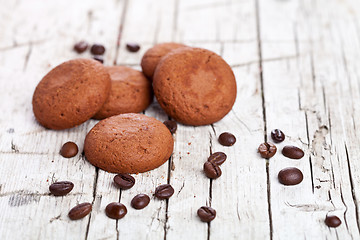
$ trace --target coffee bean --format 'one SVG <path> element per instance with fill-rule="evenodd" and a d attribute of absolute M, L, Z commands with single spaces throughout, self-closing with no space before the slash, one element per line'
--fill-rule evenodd
<path fill-rule="evenodd" d="M 158 186 L 155 191 L 155 196 L 159 199 L 168 199 L 173 195 L 174 191 L 173 187 L 169 184 L 165 184 Z"/>
<path fill-rule="evenodd" d="M 140 50 L 140 46 L 136 43 L 127 43 L 126 46 L 127 50 L 131 52 L 136 52 Z"/>
<path fill-rule="evenodd" d="M 266 158 L 270 158 L 274 156 L 277 151 L 277 150 L 276 146 L 273 143 L 267 142 L 260 144 L 258 148 L 258 152 L 260 153 L 261 157 Z"/>
<path fill-rule="evenodd" d="M 222 172 L 219 166 L 212 162 L 208 161 L 204 163 L 203 169 L 205 173 L 205 174 L 208 178 L 215 179 L 221 176 L 222 174 Z"/>
<path fill-rule="evenodd" d="M 82 203 L 72 208 L 68 214 L 69 218 L 72 220 L 77 220 L 83 218 L 87 215 L 92 211 L 92 207 L 91 203 Z"/>
<path fill-rule="evenodd" d="M 93 59 L 99 61 L 100 63 L 104 63 L 104 61 L 103 56 L 99 55 L 95 55 L 94 54 Z"/>
<path fill-rule="evenodd" d="M 279 143 L 283 141 L 284 141 L 285 137 L 284 133 L 279 129 L 275 129 L 271 131 L 271 137 L 275 143 Z"/>
<path fill-rule="evenodd" d="M 218 139 L 219 143 L 224 146 L 233 146 L 231 145 L 235 144 L 236 140 L 235 136 L 233 134 L 226 132 L 225 132 L 221 134 Z"/>
<path fill-rule="evenodd" d="M 300 159 L 304 156 L 304 152 L 299 148 L 294 146 L 285 146 L 282 150 L 282 154 L 286 157 L 293 159 Z"/>
<path fill-rule="evenodd" d="M 129 189 L 133 187 L 135 183 L 135 178 L 128 174 L 119 174 L 114 177 L 114 181 L 117 186 L 123 190 L 125 190 Z"/>
<path fill-rule="evenodd" d="M 133 198 L 131 202 L 131 206 L 136 209 L 142 209 L 146 207 L 149 203 L 150 201 L 150 197 L 148 195 L 144 194 L 139 194 L 137 195 Z"/>
<path fill-rule="evenodd" d="M 93 46 L 92 44 L 91 50 L 90 50 L 93 55 L 103 55 L 105 51 L 105 47 L 103 45 L 99 44 L 94 44 Z"/>
<path fill-rule="evenodd" d="M 175 133 L 177 129 L 177 125 L 176 121 L 171 120 L 167 120 L 162 123 L 169 129 L 172 134 L 174 134 Z"/>
<path fill-rule="evenodd" d="M 114 202 L 107 205 L 105 210 L 106 214 L 109 218 L 116 219 L 120 219 L 124 217 L 127 213 L 127 208 L 122 203 L 116 202 Z"/>
<path fill-rule="evenodd" d="M 278 174 L 278 179 L 281 184 L 286 185 L 296 185 L 302 182 L 303 178 L 303 176 L 302 172 L 298 169 L 293 167 L 289 167 L 289 168 L 282 169 Z"/>
<path fill-rule="evenodd" d="M 73 142 L 68 142 L 64 144 L 61 149 L 60 152 L 61 155 L 66 158 L 70 158 L 76 156 L 78 152 L 78 146 Z"/>
<path fill-rule="evenodd" d="M 198 209 L 197 213 L 201 221 L 206 222 L 210 222 L 215 219 L 216 215 L 216 210 L 210 207 L 204 206 L 202 206 L 202 207 Z"/>
<path fill-rule="evenodd" d="M 208 161 L 213 163 L 219 166 L 223 164 L 227 158 L 227 155 L 225 153 L 221 152 L 216 152 L 212 154 L 211 154 L 209 158 L 208 157 Z"/>
<path fill-rule="evenodd" d="M 325 223 L 328 227 L 336 228 L 337 227 L 341 224 L 341 220 L 336 216 L 326 216 Z"/>
<path fill-rule="evenodd" d="M 74 185 L 72 182 L 68 181 L 59 181 L 61 182 L 56 182 L 50 185 L 49 188 L 50 192 L 55 196 L 63 196 L 67 194 L 73 189 Z"/>
<path fill-rule="evenodd" d="M 78 53 L 82 53 L 87 50 L 88 46 L 88 43 L 84 41 L 81 41 L 77 43 L 74 46 L 74 50 Z"/>

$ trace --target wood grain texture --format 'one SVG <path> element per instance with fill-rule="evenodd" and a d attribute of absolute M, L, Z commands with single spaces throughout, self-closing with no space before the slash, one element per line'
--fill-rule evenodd
<path fill-rule="evenodd" d="M 360 112 L 360 2 L 356 0 L 249 0 L 195 0 L 149 0 L 69 1 L 20 0 L 16 1 L 1 1 L 0 16 L 0 100 L 0 165 L 0 239 L 254 239 L 360 239 L 360 166 L 358 159 L 360 152 L 359 124 Z M 78 57 L 92 57 L 89 53 L 77 54 L 72 50 L 73 44 L 81 39 L 106 45 L 105 65 L 125 65 L 140 69 L 139 65 L 143 52 L 156 43 L 174 41 L 209 49 L 221 55 L 232 67 L 237 80 L 237 99 L 232 111 L 222 120 L 209 126 L 195 127 L 179 125 L 175 137 L 174 155 L 160 168 L 146 173 L 134 175 L 137 183 L 132 189 L 121 191 L 112 182 L 114 175 L 95 168 L 87 162 L 81 153 L 85 135 L 98 122 L 92 119 L 77 128 L 61 131 L 47 130 L 37 124 L 32 112 L 31 99 L 36 85 L 49 70 L 63 61 Z M 270 131 L 275 128 L 283 129 L 287 140 L 277 145 L 279 153 L 269 160 L 261 159 L 257 152 L 258 144 L 271 140 Z M 203 165 L 211 152 L 224 151 L 229 158 L 221 167 L 223 174 L 219 179 L 209 180 L 202 172 Z M 280 170 L 291 165 L 301 169 L 304 175 L 304 181 L 296 186 L 282 186 L 276 178 Z M 52 197 L 47 189 L 51 183 L 59 180 L 71 180 L 75 185 L 73 191 L 66 197 Z M 72 207 L 81 202 L 92 202 L 94 211 L 82 220 L 70 221 L 66 215 Z M 119 221 L 109 219 L 104 213 L 105 205 L 118 200 L 127 206 L 128 214 Z M 174 196 L 167 201 L 156 200 L 153 195 L 156 186 L 169 182 L 175 189 Z M 197 208 L 207 205 L 217 209 L 217 218 L 209 224 L 202 223 L 196 215 Z M 58 153 L 62 144 L 67 141 L 75 141 L 81 150 L 75 158 L 63 159 Z M 306 151 L 302 160 L 291 160 L 280 154 L 284 145 L 295 145 Z M 137 193 L 146 193 L 152 198 L 149 206 L 142 210 L 131 209 L 130 202 Z M 225 130 L 234 133 L 238 141 L 231 147 L 221 146 L 216 139 Z M 143 113 L 163 121 L 169 119 L 156 101 Z M 343 221 L 337 229 L 328 228 L 324 223 L 325 216 L 333 213 Z M 125 48 L 127 42 L 137 42 L 142 46 L 138 53 L 129 53 Z"/>

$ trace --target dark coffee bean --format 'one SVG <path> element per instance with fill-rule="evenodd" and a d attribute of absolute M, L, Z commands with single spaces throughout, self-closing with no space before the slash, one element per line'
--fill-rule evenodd
<path fill-rule="evenodd" d="M 177 128 L 177 123 L 175 121 L 171 120 L 167 120 L 162 123 L 169 129 L 172 134 L 174 134 L 176 132 Z"/>
<path fill-rule="evenodd" d="M 204 206 L 200 208 L 199 208 L 197 212 L 198 215 L 201 221 L 206 222 L 210 222 L 215 219 L 216 215 L 216 210 L 210 207 Z"/>
<path fill-rule="evenodd" d="M 325 220 L 326 225 L 329 227 L 335 228 L 339 226 L 341 224 L 341 220 L 336 216 L 327 216 Z"/>
<path fill-rule="evenodd" d="M 127 213 L 127 208 L 122 203 L 116 202 L 114 202 L 107 205 L 105 210 L 106 214 L 109 218 L 116 219 L 120 219 L 124 217 Z"/>
<path fill-rule="evenodd" d="M 72 208 L 68 214 L 69 218 L 72 220 L 77 220 L 82 218 L 89 214 L 92 210 L 92 206 L 91 203 L 82 203 Z"/>
<path fill-rule="evenodd" d="M 94 54 L 93 59 L 99 61 L 100 63 L 104 63 L 104 61 L 103 56 L 99 55 L 95 55 Z"/>
<path fill-rule="evenodd" d="M 92 45 L 91 49 L 91 53 L 95 55 L 103 55 L 105 51 L 105 47 L 103 45 L 99 44 L 96 44 Z"/>
<path fill-rule="evenodd" d="M 293 159 L 300 159 L 304 156 L 304 152 L 299 148 L 294 146 L 285 146 L 282 150 L 282 154 L 286 157 Z"/>
<path fill-rule="evenodd" d="M 277 151 L 277 149 L 275 145 L 273 143 L 267 142 L 268 143 L 263 143 L 259 145 L 258 150 L 259 154 L 260 152 L 261 157 L 266 158 L 270 158 L 274 156 Z"/>
<path fill-rule="evenodd" d="M 76 156 L 78 152 L 78 146 L 73 142 L 68 142 L 64 144 L 61 149 L 60 152 L 61 155 L 66 158 L 70 158 Z"/>
<path fill-rule="evenodd" d="M 226 132 L 225 132 L 221 134 L 218 139 L 219 143 L 224 146 L 233 146 L 231 145 L 235 144 L 236 140 L 235 136 L 233 134 Z"/>
<path fill-rule="evenodd" d="M 282 169 L 278 174 L 278 179 L 281 184 L 286 185 L 296 185 L 302 182 L 303 178 L 303 176 L 302 172 L 298 169 L 293 167 L 289 167 L 289 168 Z"/>
<path fill-rule="evenodd" d="M 114 177 L 114 181 L 117 186 L 123 190 L 125 190 L 129 189 L 134 186 L 135 182 L 135 178 L 128 174 L 119 174 Z"/>
<path fill-rule="evenodd" d="M 173 187 L 169 184 L 165 184 L 158 186 L 155 191 L 155 196 L 159 199 L 168 199 L 173 195 L 174 191 Z"/>
<path fill-rule="evenodd" d="M 74 185 L 72 182 L 68 181 L 59 181 L 61 182 L 56 182 L 50 185 L 49 188 L 50 192 L 55 196 L 63 196 L 67 194 L 73 189 Z"/>
<path fill-rule="evenodd" d="M 127 43 L 126 46 L 127 50 L 131 52 L 136 52 L 140 50 L 140 46 L 136 43 Z"/>
<path fill-rule="evenodd" d="M 208 178 L 215 179 L 221 176 L 222 174 L 222 172 L 219 166 L 214 163 L 208 161 L 204 163 L 203 169 L 205 173 L 205 174 Z"/>
<path fill-rule="evenodd" d="M 81 41 L 77 43 L 74 46 L 74 50 L 78 53 L 82 53 L 87 50 L 88 46 L 88 43 L 84 41 Z"/>
<path fill-rule="evenodd" d="M 219 166 L 223 164 L 227 158 L 227 155 L 225 153 L 221 152 L 216 152 L 212 154 L 211 154 L 209 158 L 208 157 L 208 161 L 213 163 Z"/>
<path fill-rule="evenodd" d="M 139 194 L 137 195 L 133 198 L 131 202 L 131 206 L 136 209 L 142 209 L 146 207 L 149 203 L 150 201 L 150 197 L 148 195 L 144 194 Z"/>
<path fill-rule="evenodd" d="M 284 133 L 279 129 L 275 129 L 271 131 L 271 137 L 275 143 L 279 143 L 283 141 L 284 141 L 285 137 Z"/>

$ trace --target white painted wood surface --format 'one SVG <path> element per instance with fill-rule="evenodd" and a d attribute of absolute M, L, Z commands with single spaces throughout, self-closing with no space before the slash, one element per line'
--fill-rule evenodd
<path fill-rule="evenodd" d="M 360 199 L 360 134 L 360 2 L 355 0 L 128 0 L 88 1 L 2 0 L 0 4 L 0 114 L 0 239 L 291 239 L 360 239 L 359 203 Z M 120 191 L 111 183 L 114 175 L 94 168 L 80 154 L 70 159 L 64 159 L 57 153 L 65 141 L 75 141 L 82 150 L 85 135 L 97 121 L 91 120 L 76 128 L 63 131 L 46 130 L 37 124 L 33 116 L 31 103 L 32 93 L 39 80 L 53 67 L 66 60 L 79 57 L 72 49 L 73 44 L 81 39 L 106 45 L 105 65 L 124 64 L 138 69 L 142 54 L 155 43 L 173 41 L 210 49 L 222 55 L 233 68 L 238 84 L 238 97 L 233 109 L 223 120 L 210 126 L 194 127 L 179 125 L 175 138 L 174 154 L 168 163 L 155 170 L 135 176 L 137 183 L 131 190 Z M 259 144 L 270 138 L 269 133 L 273 128 L 281 128 L 286 134 L 286 141 L 278 146 L 279 152 L 284 145 L 292 144 L 303 148 L 306 154 L 302 160 L 290 160 L 278 153 L 268 161 L 260 158 L 256 151 Z M 138 192 L 152 195 L 156 186 L 169 181 L 175 189 L 175 195 L 168 201 L 160 201 L 153 198 L 148 207 L 140 211 L 130 208 L 130 201 Z M 223 175 L 212 182 L 202 174 L 202 166 L 211 152 L 224 151 L 229 157 L 222 167 Z M 287 187 L 278 183 L 277 174 L 281 168 L 296 166 L 304 172 L 304 181 L 297 186 Z M 93 213 L 80 221 L 70 221 L 67 216 L 68 210 L 79 202 L 93 202 Z M 74 191 L 64 197 L 49 196 L 48 185 L 57 180 L 69 180 L 75 183 Z M 118 222 L 107 218 L 104 212 L 105 206 L 112 201 L 120 201 L 128 207 L 128 214 Z M 210 224 L 201 223 L 196 215 L 197 208 L 209 204 L 217 210 L 217 218 Z M 229 131 L 236 135 L 237 143 L 231 147 L 223 147 L 217 141 L 219 133 Z M 155 101 L 144 113 L 162 121 L 168 118 Z M 324 224 L 326 214 L 336 214 L 343 222 L 339 228 L 331 229 Z M 138 42 L 142 48 L 138 53 L 129 53 L 125 48 L 126 42 Z M 86 52 L 82 57 L 91 57 Z"/>

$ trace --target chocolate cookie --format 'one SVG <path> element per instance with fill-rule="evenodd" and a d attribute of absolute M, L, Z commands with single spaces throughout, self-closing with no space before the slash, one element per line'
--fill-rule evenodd
<path fill-rule="evenodd" d="M 158 167 L 168 160 L 172 153 L 174 144 L 172 136 L 170 132 L 164 124 L 154 118 L 139 114 L 130 113 L 128 114 L 122 114 L 105 119 L 101 121 L 93 127 L 87 135 L 85 140 L 84 149 L 85 155 L 87 160 L 94 165 L 106 171 L 116 173 L 136 173 L 148 171 Z"/>
<path fill-rule="evenodd" d="M 146 51 L 142 59 L 141 64 L 142 70 L 145 76 L 146 76 L 150 79 L 152 79 L 155 69 L 162 57 L 173 50 L 179 48 L 184 47 L 186 46 L 182 44 L 169 42 L 170 43 L 164 43 L 158 44 Z"/>
<path fill-rule="evenodd" d="M 88 59 L 75 59 L 63 63 L 51 70 L 39 83 L 35 90 L 32 101 L 34 114 L 38 122 L 46 128 L 55 129 L 64 129 L 76 126 L 86 121 L 96 114 L 105 102 L 110 92 L 110 77 L 103 65 L 94 60 Z"/>
<path fill-rule="evenodd" d="M 111 89 L 110 94 L 108 98 L 105 103 L 100 110 L 94 117 L 96 119 L 102 119 L 123 113 L 138 113 L 144 110 L 149 106 L 152 101 L 153 97 L 151 82 L 144 76 L 142 72 L 133 69 L 128 67 L 122 66 L 112 66 L 110 67 L 106 67 L 111 79 Z"/>
<path fill-rule="evenodd" d="M 161 59 L 156 69 L 153 80 L 153 86 L 155 95 L 160 105 L 169 116 L 182 123 L 189 125 L 204 125 L 216 122 L 223 118 L 231 109 L 236 99 L 236 83 L 234 75 L 229 65 L 218 55 L 208 50 L 199 48 L 182 48 L 174 50 Z"/>

